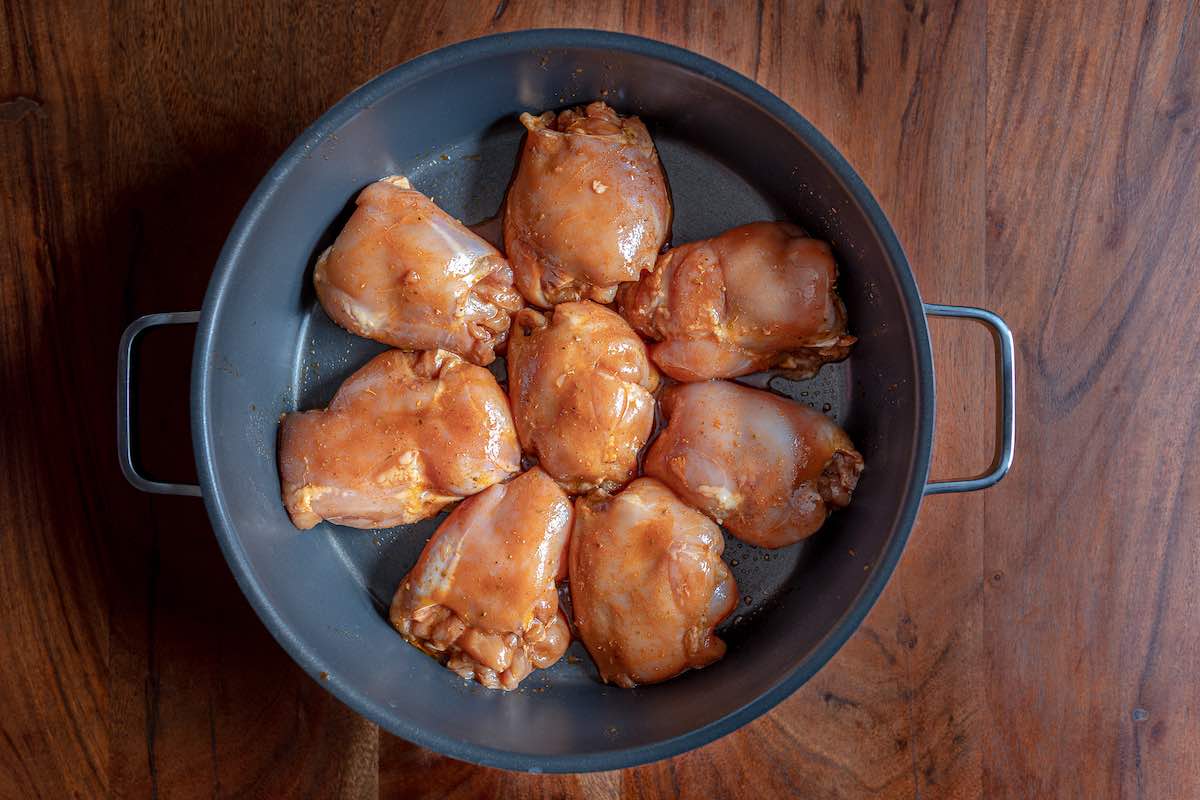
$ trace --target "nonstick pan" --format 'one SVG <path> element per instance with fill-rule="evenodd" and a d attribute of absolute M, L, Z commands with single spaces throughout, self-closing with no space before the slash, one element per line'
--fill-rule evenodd
<path fill-rule="evenodd" d="M 624 35 L 582 30 L 537 30 L 478 39 L 438 50 L 395 68 L 349 94 L 301 136 L 267 174 L 242 211 L 221 252 L 201 312 L 150 315 L 131 323 L 121 342 L 118 384 L 120 462 L 130 482 L 146 491 L 202 496 L 230 568 L 261 619 L 300 666 L 345 703 L 393 733 L 456 758 L 521 771 L 578 771 L 620 768 L 669 756 L 711 741 L 766 712 L 820 669 L 862 621 L 894 570 L 924 494 L 980 489 L 999 481 L 1011 463 L 1014 431 L 1012 337 L 999 316 L 979 309 L 924 305 L 893 229 L 860 179 L 827 140 L 794 110 L 753 82 L 708 59 L 668 45 Z M 603 685 L 579 642 L 550 670 L 536 672 L 514 693 L 491 691 L 459 678 L 399 638 L 385 619 L 390 596 L 441 518 L 398 529 L 360 532 L 324 524 L 303 534 L 292 527 L 281 503 L 275 456 L 276 423 L 281 412 L 324 406 L 342 380 L 382 348 L 332 325 L 315 301 L 311 280 L 314 259 L 334 238 L 362 187 L 383 176 L 402 173 L 451 213 L 471 224 L 497 213 L 523 134 L 516 116 L 597 99 L 645 119 L 655 139 L 674 195 L 674 242 L 710 236 L 737 224 L 763 219 L 790 219 L 832 244 L 841 267 L 840 287 L 858 343 L 850 358 L 801 383 L 765 374 L 746 379 L 826 411 L 846 428 L 868 464 L 849 509 L 834 514 L 821 532 L 804 543 L 772 553 L 729 540 L 726 552 L 744 598 L 720 632 L 730 647 L 724 660 L 664 684 L 628 690 Z M 927 483 L 934 419 L 934 377 L 926 314 L 973 318 L 991 327 L 997 344 L 999 433 L 994 465 L 988 474 L 969 480 Z M 142 475 L 135 464 L 130 389 L 137 336 L 147 327 L 198 322 L 191 387 L 192 433 L 200 486 L 157 483 Z"/>

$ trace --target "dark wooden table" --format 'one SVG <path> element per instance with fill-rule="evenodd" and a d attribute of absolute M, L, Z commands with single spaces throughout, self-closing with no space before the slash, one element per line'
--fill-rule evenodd
<path fill-rule="evenodd" d="M 737 4 L 599 3 L 591 11 L 562 2 L 197 4 L 5 1 L 0 38 L 0 658 L 0 796 L 511 797 L 1200 797 L 1200 358 L 1200 18 L 1194 2 L 825 2 Z M 196 309 L 226 231 L 258 179 L 296 134 L 344 93 L 383 69 L 442 44 L 497 31 L 554 24 L 626 30 L 689 47 L 753 77 L 810 118 L 856 166 L 896 226 L 927 300 L 984 305 L 1008 318 L 1018 344 L 1019 438 L 1015 470 L 992 492 L 928 499 L 898 571 L 862 629 L 812 681 L 766 717 L 697 752 L 619 774 L 519 776 L 452 761 L 387 735 L 343 707 L 292 664 L 244 602 L 221 557 L 199 501 L 139 495 L 122 481 L 114 457 L 114 357 L 121 327 L 142 312 Z M 990 340 L 970 325 L 934 324 L 939 397 L 935 474 L 974 472 L 987 461 L 992 396 Z M 145 409 L 164 434 L 147 443 L 156 470 L 187 478 L 188 332 L 146 342 Z"/>

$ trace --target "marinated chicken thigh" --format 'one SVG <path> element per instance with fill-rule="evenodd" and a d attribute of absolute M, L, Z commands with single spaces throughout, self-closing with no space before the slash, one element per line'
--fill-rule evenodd
<path fill-rule="evenodd" d="M 512 313 L 524 305 L 513 285 L 512 269 L 497 250 L 434 204 L 403 177 L 393 176 L 370 185 L 359 194 L 356 210 L 332 246 L 321 255 L 315 268 L 314 281 L 318 299 L 331 318 L 349 331 L 405 350 L 449 350 L 478 365 L 488 365 L 506 338 Z"/>
<path fill-rule="evenodd" d="M 623 286 L 619 295 L 620 311 L 637 331 L 658 342 L 651 347 L 651 357 L 663 372 L 681 382 L 735 377 L 778 366 L 811 376 L 826 362 L 845 358 L 856 338 L 846 334 L 845 310 L 836 292 L 837 269 L 828 244 L 805 236 L 797 227 L 786 223 L 757 222 L 732 229 L 716 237 L 675 247 L 659 257 L 656 268 L 634 284 Z"/>
<path fill-rule="evenodd" d="M 506 397 L 490 372 L 442 350 L 413 353 L 391 350 L 376 356 L 343 383 L 327 409 L 284 415 L 279 435 L 279 463 L 284 503 L 296 527 L 307 530 L 323 520 L 358 528 L 387 527 L 410 523 L 433 515 L 448 504 L 504 480 L 519 471 L 520 453 Z"/>
<path fill-rule="evenodd" d="M 705 516 L 686 505 L 658 480 L 640 477 L 615 497 L 598 493 L 576 500 L 576 516 L 570 544 L 570 590 L 576 628 L 605 681 L 627 688 L 667 680 L 687 669 L 704 667 L 724 656 L 725 645 L 713 630 L 736 606 L 738 594 L 734 577 L 721 559 L 724 543 L 720 528 Z"/>
<path fill-rule="evenodd" d="M 611 303 L 619 282 L 635 280 L 642 271 L 653 268 L 657 254 L 669 235 L 672 212 L 666 181 L 655 147 L 643 123 L 637 117 L 622 117 L 599 100 L 583 108 L 519 118 L 528 131 L 515 178 L 507 196 L 504 218 L 505 249 L 513 267 L 517 287 L 530 303 L 542 307 L 584 299 Z"/>
<path fill-rule="evenodd" d="M 571 302 L 544 313 L 527 308 L 516 315 L 507 354 L 508 386 L 519 442 L 526 453 L 537 458 L 541 466 L 569 493 L 582 493 L 598 487 L 612 491 L 634 477 L 639 452 L 651 434 L 654 422 L 654 397 L 660 376 L 649 362 L 644 344 L 617 313 L 591 302 Z"/>
<path fill-rule="evenodd" d="M 573 518 L 572 506 L 559 487 L 536 466 L 508 483 L 493 486 L 458 505 L 442 523 L 424 549 L 415 567 L 401 582 L 390 607 L 390 622 L 409 641 L 464 678 L 473 678 L 487 687 L 512 690 L 535 668 L 548 668 L 562 656 L 571 640 L 568 625 L 559 609 L 555 580 L 565 572 L 567 543 Z"/>
<path fill-rule="evenodd" d="M 665 392 L 661 407 L 669 422 L 649 450 L 645 463 L 645 472 L 669 485 L 681 498 L 720 523 L 734 535 L 752 545 L 770 548 L 784 547 L 811 535 L 821 526 L 831 510 L 848 506 L 864 462 L 843 430 L 829 417 L 801 404 L 767 392 L 723 381 L 675 385 Z"/>

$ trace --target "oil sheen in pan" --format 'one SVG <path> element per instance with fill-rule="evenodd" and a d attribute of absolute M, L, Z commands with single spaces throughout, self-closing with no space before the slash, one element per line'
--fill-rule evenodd
<path fill-rule="evenodd" d="M 523 130 L 515 120 L 498 122 L 481 135 L 397 164 L 394 172 L 407 175 L 415 186 L 452 214 L 470 225 L 493 217 L 500 206 L 515 164 Z M 756 220 L 783 218 L 777 207 L 733 172 L 714 162 L 712 156 L 666 134 L 654 137 L 669 180 L 675 207 L 672 241 L 685 242 L 714 235 L 733 225 Z M 347 376 L 386 347 L 349 334 L 327 318 L 309 289 L 304 296 L 308 315 L 301 329 L 302 344 L 293 374 L 291 408 L 304 410 L 325 406 Z M 739 605 L 719 630 L 731 649 L 753 637 L 757 612 L 786 601 L 794 585 L 791 579 L 813 546 L 822 546 L 823 531 L 812 539 L 774 552 L 744 544 L 726 533 L 725 559 L 739 582 Z M 445 514 L 409 526 L 373 531 L 338 529 L 332 542 L 344 565 L 369 594 L 381 614 L 385 613 L 397 584 L 414 563 Z M 812 380 L 796 381 L 769 372 L 746 376 L 741 382 L 780 393 L 844 421 L 850 415 L 853 355 L 849 361 L 827 366 Z M 521 686 L 524 692 L 546 684 L 597 680 L 595 670 L 578 640 L 552 669 L 537 672 Z M 352 196 L 323 236 L 308 266 L 309 276 L 317 254 L 332 242 L 354 208 Z M 505 361 L 499 359 L 490 367 L 501 383 L 505 383 Z M 653 120 L 647 120 L 654 135 Z"/>

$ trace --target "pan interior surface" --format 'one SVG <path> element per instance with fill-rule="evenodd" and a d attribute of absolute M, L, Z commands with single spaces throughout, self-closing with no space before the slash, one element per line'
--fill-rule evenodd
<path fill-rule="evenodd" d="M 819 668 L 862 616 L 891 567 L 911 518 L 913 486 L 923 481 L 921 390 L 911 304 L 878 226 L 817 147 L 770 110 L 696 66 L 715 65 L 671 48 L 605 33 L 543 32 L 474 41 L 423 57 L 370 83 L 333 110 L 280 161 L 239 220 L 210 291 L 196 359 L 201 419 L 195 423 L 207 503 L 233 570 L 263 619 L 302 666 L 349 704 L 398 735 L 470 761 L 526 770 L 610 769 L 663 757 L 704 743 L 765 710 Z M 304 534 L 293 529 L 281 504 L 275 462 L 275 433 L 280 413 L 324 406 L 344 379 L 383 347 L 344 332 L 323 314 L 311 288 L 312 265 L 348 217 L 359 189 L 382 176 L 401 173 L 453 215 L 471 224 L 496 214 L 515 163 L 522 133 L 516 114 L 590 101 L 601 96 L 621 112 L 641 115 L 656 139 L 676 208 L 672 241 L 678 244 L 758 219 L 789 219 L 833 244 L 841 269 L 840 288 L 859 342 L 850 360 L 802 382 L 765 374 L 746 379 L 825 411 L 846 427 L 868 464 L 852 503 L 807 542 L 777 551 L 760 550 L 727 537 L 726 555 L 744 598 L 720 632 L 730 647 L 724 660 L 661 685 L 627 690 L 603 685 L 578 641 L 554 668 L 533 673 L 515 693 L 494 692 L 464 681 L 403 641 L 385 621 L 390 595 L 444 515 L 402 528 L 364 532 L 323 524 Z"/>

